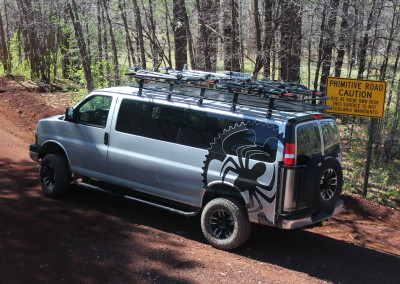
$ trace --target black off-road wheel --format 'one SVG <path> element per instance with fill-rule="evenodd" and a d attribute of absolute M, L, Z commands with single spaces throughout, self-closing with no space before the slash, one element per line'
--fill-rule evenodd
<path fill-rule="evenodd" d="M 343 179 L 342 167 L 338 160 L 332 157 L 327 157 L 320 161 L 307 166 L 305 170 L 304 181 L 302 191 L 303 192 L 302 197 L 309 208 L 315 209 L 323 212 L 327 212 L 332 210 L 337 202 L 342 191 Z"/>
<path fill-rule="evenodd" d="M 67 160 L 64 155 L 60 154 L 46 154 L 43 159 L 39 171 L 39 177 L 42 190 L 46 196 L 54 198 L 64 195 L 68 192 L 70 184 L 71 173 L 69 167 Z"/>
<path fill-rule="evenodd" d="M 210 201 L 203 209 L 201 217 L 201 226 L 203 234 L 209 243 L 214 247 L 225 250 L 230 250 L 240 246 L 246 242 L 251 232 L 251 225 L 249 221 L 247 212 L 243 204 L 239 200 L 232 198 L 217 198 Z"/>

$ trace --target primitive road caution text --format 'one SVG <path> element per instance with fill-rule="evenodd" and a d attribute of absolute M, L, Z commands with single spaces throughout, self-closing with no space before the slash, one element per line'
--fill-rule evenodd
<path fill-rule="evenodd" d="M 383 117 L 386 89 L 386 82 L 381 81 L 361 80 L 328 77 L 327 82 L 326 95 L 331 98 L 326 101 L 326 104 L 333 107 L 325 112 L 332 113 L 358 116 L 377 117 Z"/>

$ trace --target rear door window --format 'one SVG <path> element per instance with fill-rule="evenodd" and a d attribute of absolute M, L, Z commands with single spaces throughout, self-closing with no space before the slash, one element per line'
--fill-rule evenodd
<path fill-rule="evenodd" d="M 311 159 L 318 156 L 322 156 L 322 145 L 320 132 L 318 122 L 315 122 L 306 124 L 297 127 L 297 165 L 304 165 L 308 163 Z"/>
<path fill-rule="evenodd" d="M 340 140 L 338 130 L 336 125 L 334 121 L 322 121 L 321 124 L 321 128 L 323 137 L 324 145 L 324 152 L 325 156 L 339 157 L 340 153 Z"/>
<path fill-rule="evenodd" d="M 213 114 L 209 114 L 203 111 L 191 110 L 188 108 L 181 108 L 146 102 L 126 99 L 122 99 L 116 126 L 117 131 L 169 142 L 185 145 L 202 149 L 207 149 L 214 140 L 225 128 L 235 124 L 235 120 L 222 117 Z"/>

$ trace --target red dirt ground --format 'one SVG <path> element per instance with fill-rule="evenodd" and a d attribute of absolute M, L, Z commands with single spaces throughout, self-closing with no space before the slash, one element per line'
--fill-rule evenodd
<path fill-rule="evenodd" d="M 368 201 L 357 196 L 344 196 L 345 208 L 340 214 L 324 222 L 323 226 L 308 229 L 287 231 L 269 227 L 255 225 L 249 240 L 244 246 L 231 252 L 220 251 L 207 244 L 201 233 L 198 217 L 187 218 L 150 207 L 83 190 L 75 190 L 67 197 L 60 199 L 45 198 L 41 192 L 37 175 L 38 165 L 29 159 L 28 146 L 32 141 L 37 120 L 50 115 L 63 113 L 70 102 L 66 93 L 38 93 L 32 85 L 22 82 L 29 90 L 9 78 L 0 76 L 0 283 L 328 283 L 400 283 L 400 212 Z"/>

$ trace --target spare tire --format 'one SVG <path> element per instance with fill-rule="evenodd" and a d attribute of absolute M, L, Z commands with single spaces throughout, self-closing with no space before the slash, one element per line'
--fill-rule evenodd
<path fill-rule="evenodd" d="M 334 207 L 338 200 L 342 191 L 343 181 L 343 174 L 341 165 L 339 161 L 332 157 L 327 157 L 321 160 L 310 162 L 304 170 L 304 173 L 301 194 L 303 200 L 309 208 L 324 212 L 331 211 Z"/>

